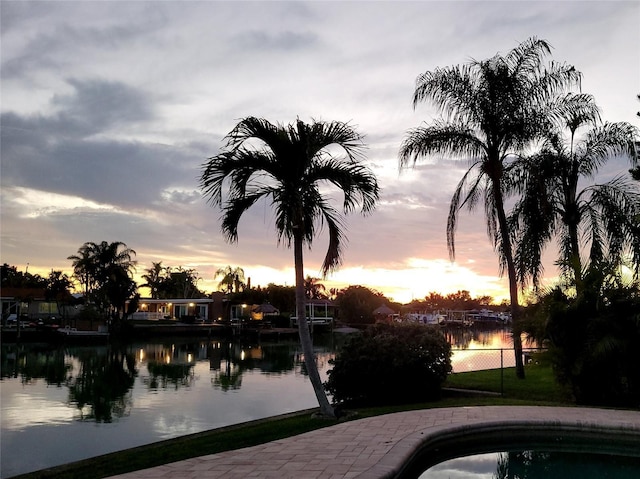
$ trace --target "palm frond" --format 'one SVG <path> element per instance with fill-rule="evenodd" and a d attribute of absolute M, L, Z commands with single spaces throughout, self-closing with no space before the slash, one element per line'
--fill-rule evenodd
<path fill-rule="evenodd" d="M 620 155 L 626 156 L 632 164 L 636 158 L 636 151 L 634 141 L 638 130 L 631 124 L 624 122 L 617 123 L 606 123 L 599 127 L 594 128 L 588 132 L 582 146 L 576 154 L 580 159 L 580 174 L 589 176 L 593 175 L 609 158 Z"/>
<path fill-rule="evenodd" d="M 520 75 L 536 74 L 538 72 L 543 59 L 547 56 L 551 54 L 551 46 L 546 40 L 540 39 L 534 36 L 527 39 L 509 52 L 503 58 L 496 54 L 496 57 L 502 58 L 512 71 Z"/>
<path fill-rule="evenodd" d="M 448 120 L 455 122 L 465 121 L 469 112 L 469 103 L 474 97 L 473 93 L 477 88 L 475 84 L 477 79 L 471 66 L 463 65 L 437 69 L 423 73 L 416 80 L 416 86 L 413 97 L 413 104 L 414 110 L 420 101 L 429 101 L 437 108 L 439 113 L 446 115 Z"/>
<path fill-rule="evenodd" d="M 476 162 L 467 170 L 457 185 L 451 200 L 446 230 L 447 244 L 450 258 L 452 262 L 455 258 L 455 234 L 457 227 L 457 223 L 458 213 L 465 201 L 469 196 L 466 186 L 467 182 L 471 178 L 475 171 L 481 164 Z M 477 185 L 479 175 L 474 178 L 475 185 Z"/>
<path fill-rule="evenodd" d="M 590 194 L 586 207 L 590 212 L 588 227 L 592 229 L 597 228 L 601 233 L 597 239 L 603 244 L 606 238 L 607 252 L 607 260 L 613 264 L 621 264 L 626 253 L 630 252 L 634 271 L 640 270 L 640 231 L 638 227 L 640 215 L 640 190 L 635 183 L 620 176 L 605 184 L 591 186 L 587 190 Z M 601 244 L 596 246 L 601 250 L 595 259 L 602 259 L 605 253 Z"/>
<path fill-rule="evenodd" d="M 310 168 L 305 180 L 310 184 L 318 182 L 328 182 L 336 186 L 344 196 L 343 207 L 345 213 L 350 213 L 360 206 L 365 214 L 372 211 L 379 196 L 379 189 L 375 177 L 371 171 L 360 163 L 346 163 L 330 157 L 316 162 Z"/>
<path fill-rule="evenodd" d="M 348 159 L 355 162 L 363 159 L 363 152 L 366 147 L 363 142 L 363 138 L 350 124 L 341 122 L 320 122 L 314 120 L 313 124 L 304 126 L 307 135 L 306 142 L 307 149 L 309 157 L 316 157 L 323 150 L 331 145 L 337 145 L 341 147 Z M 297 127 L 300 131 L 301 126 Z"/>
<path fill-rule="evenodd" d="M 251 193 L 249 193 L 229 199 L 225 204 L 222 217 L 222 230 L 227 240 L 232 243 L 238 241 L 238 227 L 241 216 L 260 199 L 273 193 L 270 189 L 264 189 Z"/>
<path fill-rule="evenodd" d="M 420 127 L 409 131 L 402 144 L 399 155 L 401 167 L 406 166 L 411 162 L 415 164 L 417 160 L 437 154 L 448 155 L 458 158 L 468 158 L 473 159 L 486 155 L 484 143 L 476 136 L 475 131 L 462 124 L 446 124 L 442 122 L 435 122 L 432 126 Z"/>

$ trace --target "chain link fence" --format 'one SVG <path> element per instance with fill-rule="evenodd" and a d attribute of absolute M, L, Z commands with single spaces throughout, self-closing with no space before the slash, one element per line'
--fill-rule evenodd
<path fill-rule="evenodd" d="M 451 361 L 452 363 L 452 373 L 460 373 L 476 371 L 487 371 L 487 377 L 492 379 L 492 389 L 499 389 L 501 395 L 504 395 L 504 379 L 505 369 L 515 367 L 515 354 L 513 348 L 478 348 L 476 349 L 453 349 Z M 534 354 L 543 351 L 541 348 L 523 348 L 523 360 L 525 365 L 533 360 Z"/>

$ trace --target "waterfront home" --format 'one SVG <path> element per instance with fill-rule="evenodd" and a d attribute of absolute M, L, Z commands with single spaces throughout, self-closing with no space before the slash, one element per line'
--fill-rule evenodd
<path fill-rule="evenodd" d="M 25 320 L 34 321 L 57 317 L 60 315 L 56 301 L 49 300 L 46 296 L 46 290 L 42 288 L 27 288 L 3 287 L 0 298 L 3 324 L 10 315 L 15 315 L 16 318 L 21 318 Z"/>
<path fill-rule="evenodd" d="M 310 325 L 317 325 L 321 326 L 332 325 L 333 323 L 336 308 L 334 303 L 327 299 L 315 299 L 306 301 L 306 318 Z M 297 325 L 297 316 L 293 316 L 290 318 L 293 325 Z"/>
<path fill-rule="evenodd" d="M 223 293 L 218 294 L 214 293 L 210 297 L 204 298 L 166 298 L 162 299 L 148 298 L 140 298 L 138 301 L 138 309 L 130 317 L 130 319 L 137 320 L 145 320 L 156 321 L 166 319 L 189 321 L 207 322 L 222 321 L 224 312 L 223 303 Z"/>

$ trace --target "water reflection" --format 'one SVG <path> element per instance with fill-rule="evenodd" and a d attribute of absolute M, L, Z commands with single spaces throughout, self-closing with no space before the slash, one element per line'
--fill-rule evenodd
<path fill-rule="evenodd" d="M 302 354 L 296 341 L 259 344 L 234 341 L 150 341 L 119 346 L 83 347 L 52 347 L 31 344 L 17 345 L 3 344 L 1 348 L 0 402 L 2 431 L 0 477 L 7 477 L 178 436 L 314 407 L 318 403 L 301 365 Z M 335 345 L 331 338 L 324 342 L 317 337 L 315 347 L 322 380 L 327 378 L 328 361 L 334 354 Z M 34 444 L 44 444 L 35 455 L 31 453 Z"/>
<path fill-rule="evenodd" d="M 189 387 L 193 384 L 194 378 L 194 374 L 193 369 L 195 358 L 193 350 L 194 345 L 190 344 L 179 345 L 176 349 L 176 344 L 145 344 L 137 349 L 136 356 L 139 365 L 145 364 L 149 376 L 142 377 L 142 383 L 146 385 L 150 390 L 165 389 L 170 388 L 177 390 L 183 387 Z"/>
<path fill-rule="evenodd" d="M 133 354 L 122 347 L 108 347 L 104 349 L 90 349 L 84 348 L 77 351 L 75 357 L 79 364 L 76 375 L 67 378 L 67 385 L 69 389 L 69 403 L 74 405 L 79 411 L 81 420 L 110 423 L 115 416 L 119 418 L 129 414 L 132 404 L 130 391 L 133 386 L 137 373 L 135 358 Z"/>
<path fill-rule="evenodd" d="M 510 328 L 486 328 L 475 326 L 464 328 L 459 327 L 449 328 L 443 328 L 442 330 L 447 340 L 452 346 L 453 349 L 473 349 L 478 348 L 482 349 L 493 348 L 509 348 L 513 346 L 513 340 Z"/>
<path fill-rule="evenodd" d="M 2 378 L 16 380 L 27 387 L 42 380 L 46 385 L 68 389 L 67 406 L 75 408 L 77 420 L 108 423 L 131 414 L 133 406 L 131 392 L 137 379 L 149 391 L 191 389 L 200 378 L 196 373 L 196 365 L 207 365 L 209 372 L 208 381 L 213 388 L 225 392 L 239 390 L 243 385 L 243 378 L 248 371 L 257 371 L 268 377 L 294 373 L 306 375 L 301 349 L 296 341 L 258 344 L 227 340 L 209 341 L 186 341 L 149 342 L 95 347 L 49 347 L 41 345 L 2 345 Z M 509 366 L 510 354 L 506 360 L 488 349 L 512 348 L 511 335 L 509 329 L 453 328 L 442 330 L 454 351 L 453 359 L 454 371 L 459 371 L 492 367 Z M 330 368 L 328 361 L 333 357 L 336 344 L 333 340 L 319 344 L 316 351 L 319 369 L 325 371 Z"/>
<path fill-rule="evenodd" d="M 76 409 L 78 420 L 108 423 L 130 414 L 133 406 L 132 391 L 137 377 L 148 391 L 177 390 L 193 387 L 198 378 L 195 372 L 196 363 L 208 364 L 211 386 L 224 392 L 241 388 L 246 371 L 257 371 L 269 377 L 290 373 L 298 366 L 302 374 L 306 374 L 302 369 L 303 358 L 296 342 L 282 343 L 256 344 L 222 341 L 186 341 L 182 342 L 151 342 L 117 346 L 113 345 L 97 347 L 48 347 L 40 345 L 2 345 L 2 379 L 18 379 L 24 385 L 34 385 L 43 380 L 46 385 L 68 389 L 67 405 Z M 325 370 L 333 354 L 333 346 L 317 346 L 319 367 Z"/>
<path fill-rule="evenodd" d="M 66 382 L 68 372 L 72 367 L 70 363 L 66 361 L 64 351 L 60 349 L 50 349 L 46 347 L 39 346 L 29 347 L 20 347 L 15 345 L 12 347 L 3 347 L 1 355 L 1 372 L 2 378 L 19 378 L 24 385 L 29 384 L 38 379 L 43 379 L 48 385 L 61 386 Z"/>
<path fill-rule="evenodd" d="M 611 478 L 623 479 L 640 477 L 640 462 L 637 457 L 630 456 L 595 453 L 590 450 L 581 452 L 523 450 L 503 452 L 488 453 L 456 458 L 441 463 L 430 468 L 419 476 L 419 479 L 452 479 L 457 478 L 476 479 L 543 478 L 547 479 L 573 477 L 578 477 L 582 479 Z M 595 444 L 593 450 L 598 451 Z"/>
<path fill-rule="evenodd" d="M 114 451 L 214 428 L 314 407 L 317 402 L 304 368 L 302 351 L 297 341 L 257 343 L 237 341 L 152 340 L 120 346 L 80 347 L 51 347 L 40 345 L 1 345 L 1 386 L 2 430 L 0 476 L 6 477 Z M 477 354 L 470 349 L 458 349 L 463 345 L 473 348 L 476 344 L 495 345 L 490 332 L 450 331 L 449 338 L 454 344 L 454 365 L 458 354 Z M 317 360 L 322 380 L 326 380 L 330 360 L 345 337 L 314 338 Z M 47 444 L 35 457 L 25 457 L 34 444 Z M 509 333 L 494 332 L 502 338 Z M 69 438 L 73 438 L 74 447 L 69 447 Z"/>

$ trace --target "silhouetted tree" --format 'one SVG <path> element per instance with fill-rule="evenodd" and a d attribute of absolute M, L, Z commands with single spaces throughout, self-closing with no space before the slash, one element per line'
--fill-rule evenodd
<path fill-rule="evenodd" d="M 625 122 L 599 124 L 599 110 L 591 96 L 584 94 L 569 94 L 559 100 L 556 109 L 557 124 L 547 135 L 540 152 L 521 161 L 521 176 L 524 180 L 524 194 L 513 212 L 514 228 L 518 233 L 515 254 L 516 266 L 522 282 L 530 274 L 536 286 L 542 271 L 542 250 L 552 238 L 557 237 L 560 248 L 559 264 L 564 277 L 574 285 L 579 295 L 583 287 L 582 275 L 585 263 L 606 261 L 616 267 L 628 257 L 636 274 L 640 271 L 640 228 L 637 221 L 640 216 L 640 187 L 621 175 L 603 184 L 587 184 L 611 158 L 623 156 L 636 165 L 637 159 L 634 141 L 638 138 L 636 128 Z M 589 128 L 581 139 L 577 136 L 584 127 Z M 589 247 L 588 255 L 582 254 L 582 244 Z"/>
<path fill-rule="evenodd" d="M 378 197 L 378 187 L 375 176 L 358 160 L 362 146 L 360 135 L 349 125 L 341 122 L 315 122 L 307 124 L 299 120 L 287 126 L 275 125 L 263 119 L 249 117 L 239 122 L 226 138 L 227 142 L 222 152 L 205 163 L 200 185 L 211 203 L 223 208 L 222 230 L 229 241 L 236 241 L 238 236 L 238 224 L 243 213 L 260 200 L 268 198 L 275 210 L 276 228 L 279 240 L 294 248 L 296 295 L 296 306 L 300 338 L 308 373 L 320 406 L 321 413 L 328 416 L 336 416 L 324 392 L 316 364 L 305 312 L 303 249 L 305 245 L 310 246 L 316 234 L 316 229 L 320 221 L 328 228 L 330 244 L 321 270 L 324 275 L 338 267 L 341 261 L 343 244 L 343 219 L 339 211 L 331 206 L 321 187 L 333 184 L 343 195 L 343 212 L 348 213 L 361 206 L 363 213 L 373 210 Z M 333 145 L 340 147 L 347 157 L 343 160 L 333 157 L 326 148 Z M 229 185 L 227 196 L 223 201 L 224 185 Z M 252 146 L 255 139 L 260 145 Z"/>
<path fill-rule="evenodd" d="M 568 86 L 578 83 L 581 76 L 572 66 L 556 63 L 544 64 L 544 60 L 552 49 L 545 40 L 530 38 L 504 55 L 497 54 L 486 60 L 426 72 L 418 77 L 413 98 L 414 108 L 420 101 L 430 101 L 445 117 L 425 126 L 410 130 L 400 149 L 400 165 L 405 166 L 422 158 L 434 155 L 445 155 L 472 161 L 471 166 L 458 184 L 451 202 L 447 226 L 447 242 L 451 258 L 455 259 L 455 235 L 460 208 L 467 207 L 470 211 L 481 202 L 484 207 L 487 223 L 487 231 L 500 259 L 500 270 L 508 274 L 513 323 L 514 345 L 517 377 L 524 377 L 524 369 L 518 317 L 519 313 L 518 284 L 505 203 L 514 186 L 509 172 L 512 161 L 520 155 L 532 141 L 540 137 L 549 124 L 548 102 Z"/>

